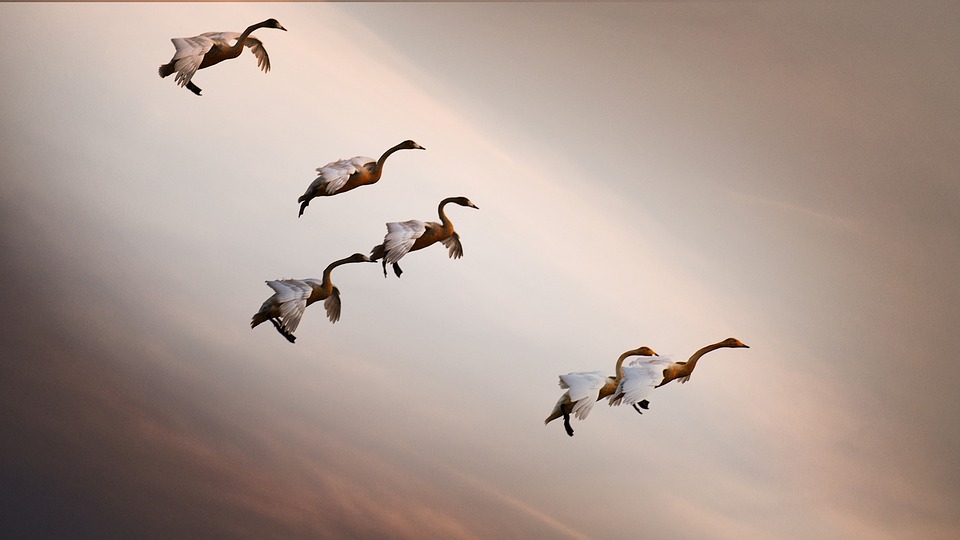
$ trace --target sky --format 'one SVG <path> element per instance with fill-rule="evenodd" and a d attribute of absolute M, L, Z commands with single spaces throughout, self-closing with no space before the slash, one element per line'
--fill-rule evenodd
<path fill-rule="evenodd" d="M 0 526 L 10 537 L 267 538 L 801 538 L 928 539 L 960 536 L 960 365 L 951 358 L 960 344 L 960 153 L 960 6 L 952 2 L 673 3 L 0 4 L 0 106 L 0 352 Z M 251 330 L 248 320 L 270 294 L 266 279 L 319 277 L 327 263 L 381 243 L 387 221 L 435 220 L 438 201 L 466 195 L 480 208 L 447 208 L 464 245 L 464 258 L 452 261 L 440 245 L 408 254 L 399 280 L 372 264 L 343 265 L 332 273 L 342 299 L 342 319 L 332 326 L 318 304 L 307 309 L 292 346 L 266 324 Z M 570 439 L 559 422 L 542 425 L 560 394 L 559 373 L 612 370 L 619 353 L 644 345 L 677 359 L 729 336 L 751 346 L 706 355 L 689 383 L 656 389 L 646 414 L 599 403 Z M 250 53 L 195 74 L 202 98 L 156 75 L 175 52 L 169 38 L 242 29 L 272 16 L 288 30 L 259 29 L 273 69 L 263 74 Z M 427 149 L 393 154 L 378 184 L 312 202 L 300 219 L 297 200 L 325 163 L 357 155 L 375 156 L 407 138 Z"/>

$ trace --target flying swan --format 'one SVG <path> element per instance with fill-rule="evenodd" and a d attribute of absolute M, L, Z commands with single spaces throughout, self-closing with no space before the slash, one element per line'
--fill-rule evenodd
<path fill-rule="evenodd" d="M 386 224 L 388 230 L 383 243 L 374 247 L 371 251 L 370 259 L 375 261 L 381 259 L 385 278 L 387 274 L 386 265 L 391 264 L 397 277 L 403 272 L 397 262 L 409 252 L 419 250 L 438 242 L 442 243 L 448 250 L 449 257 L 456 259 L 462 258 L 463 251 L 459 236 L 444 211 L 445 204 L 452 203 L 471 208 L 478 209 L 467 197 L 451 197 L 442 200 L 439 204 L 438 211 L 441 223 L 412 220 L 404 222 L 395 222 Z"/>
<path fill-rule="evenodd" d="M 196 71 L 239 56 L 244 46 L 249 47 L 257 59 L 258 65 L 265 73 L 270 71 L 270 62 L 267 53 L 259 39 L 249 36 L 252 32 L 260 28 L 273 28 L 287 31 L 277 20 L 271 18 L 248 27 L 243 33 L 227 32 L 208 32 L 198 36 L 170 39 L 177 50 L 170 62 L 159 67 L 159 76 L 163 78 L 176 73 L 175 81 L 180 86 L 185 86 L 197 95 L 201 96 L 201 89 L 193 84 L 191 80 Z"/>
<path fill-rule="evenodd" d="M 305 209 L 313 198 L 324 196 L 330 196 L 348 191 L 361 186 L 373 184 L 381 179 L 382 169 L 385 161 L 390 155 L 399 150 L 412 149 L 426 149 L 412 140 L 405 140 L 384 152 L 378 160 L 369 157 L 361 156 L 336 161 L 315 169 L 320 174 L 310 185 L 306 191 L 298 200 L 301 204 L 298 217 L 302 215 Z"/>
<path fill-rule="evenodd" d="M 340 294 L 338 288 L 332 284 L 330 277 L 333 269 L 344 264 L 362 262 L 374 262 L 362 253 L 355 253 L 349 257 L 335 261 L 328 265 L 322 274 L 322 280 L 310 279 L 299 280 L 295 279 L 284 279 L 265 282 L 275 293 L 264 302 L 258 312 L 252 317 L 251 328 L 269 320 L 283 337 L 293 344 L 296 338 L 293 333 L 297 328 L 306 307 L 315 302 L 323 300 L 327 316 L 331 323 L 339 321 L 341 308 Z"/>
<path fill-rule="evenodd" d="M 652 389 L 657 388 L 677 379 L 684 383 L 688 381 L 700 358 L 707 353 L 722 348 L 750 348 L 735 338 L 729 338 L 720 342 L 708 345 L 698 350 L 685 362 L 673 362 L 665 358 L 649 358 L 633 360 L 628 367 L 624 368 L 621 380 L 609 402 L 611 406 L 626 403 L 632 405 L 637 412 L 642 414 L 641 409 L 647 409 L 650 403 L 646 398 Z"/>
<path fill-rule="evenodd" d="M 544 422 L 546 424 L 562 416 L 567 434 L 572 437 L 574 432 L 570 424 L 570 414 L 573 413 L 579 420 L 584 420 L 587 416 L 596 402 L 605 398 L 614 393 L 624 375 L 623 363 L 626 358 L 633 356 L 656 357 L 657 353 L 648 347 L 644 346 L 622 353 L 616 363 L 615 376 L 605 376 L 604 372 L 599 371 L 591 372 L 576 372 L 560 375 L 559 380 L 560 387 L 567 390 L 557 402 L 553 410 Z"/>

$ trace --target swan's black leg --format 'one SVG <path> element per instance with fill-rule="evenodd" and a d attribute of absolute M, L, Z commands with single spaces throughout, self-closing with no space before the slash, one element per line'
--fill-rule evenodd
<path fill-rule="evenodd" d="M 192 83 L 192 81 L 188 81 L 186 85 L 187 88 L 194 93 L 199 96 L 201 95 L 201 89 Z"/>
<path fill-rule="evenodd" d="M 640 414 L 643 414 L 641 410 L 641 409 L 646 410 L 650 409 L 649 408 L 649 401 L 644 399 L 637 403 L 633 404 L 633 408 Z"/>
<path fill-rule="evenodd" d="M 566 404 L 560 404 L 560 410 L 563 415 L 564 421 L 564 426 L 567 433 L 571 438 L 575 434 L 570 423 L 570 416 L 568 410 L 567 412 Z"/>
<path fill-rule="evenodd" d="M 398 278 L 402 275 L 402 271 L 400 267 L 397 263 L 393 263 L 392 266 L 395 273 Z"/>
<path fill-rule="evenodd" d="M 302 203 L 299 211 L 298 218 L 301 217 L 304 212 L 305 208 L 309 205 L 309 200 L 307 200 Z"/>
<path fill-rule="evenodd" d="M 292 334 L 286 331 L 282 326 L 276 319 L 271 317 L 269 320 L 272 323 L 279 333 L 291 343 L 295 343 L 296 337 Z"/>
<path fill-rule="evenodd" d="M 382 260 L 382 266 L 385 279 L 388 276 L 386 266 L 387 264 L 385 259 Z"/>

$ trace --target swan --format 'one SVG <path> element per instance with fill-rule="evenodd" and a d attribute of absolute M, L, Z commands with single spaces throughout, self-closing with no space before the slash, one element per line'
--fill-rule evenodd
<path fill-rule="evenodd" d="M 641 409 L 648 409 L 649 401 L 645 398 L 653 388 L 657 388 L 677 379 L 684 383 L 688 381 L 700 358 L 707 353 L 722 348 L 750 348 L 736 338 L 729 338 L 720 342 L 708 345 L 698 350 L 685 362 L 673 362 L 665 358 L 638 359 L 633 361 L 623 371 L 623 375 L 613 395 L 609 401 L 610 406 L 619 405 L 624 402 L 632 405 L 637 412 L 642 414 Z"/>
<path fill-rule="evenodd" d="M 360 186 L 374 184 L 381 178 L 382 170 L 385 161 L 390 155 L 399 150 L 412 149 L 426 149 L 412 140 L 405 140 L 384 152 L 378 160 L 363 156 L 358 156 L 348 159 L 341 159 L 316 169 L 319 175 L 310 185 L 306 191 L 298 200 L 301 204 L 298 218 L 302 215 L 305 209 L 313 198 L 323 196 L 330 196 L 348 191 Z"/>
<path fill-rule="evenodd" d="M 276 292 L 262 304 L 259 311 L 252 317 L 251 329 L 268 319 L 274 326 L 289 342 L 294 343 L 296 338 L 293 333 L 296 329 L 307 306 L 323 299 L 327 316 L 331 323 L 336 323 L 340 317 L 341 304 L 339 289 L 332 284 L 330 277 L 333 269 L 344 264 L 362 262 L 375 262 L 362 253 L 355 253 L 349 257 L 332 262 L 323 271 L 322 280 L 310 279 L 299 280 L 295 279 L 287 279 L 267 281 L 267 285 Z"/>
<path fill-rule="evenodd" d="M 159 67 L 159 74 L 161 78 L 177 73 L 175 80 L 178 85 L 185 86 L 197 95 L 201 96 L 201 89 L 190 82 L 196 71 L 239 56 L 244 46 L 249 47 L 257 59 L 258 65 L 265 73 L 270 71 L 270 62 L 267 53 L 259 39 L 249 36 L 252 32 L 260 28 L 273 28 L 287 31 L 277 20 L 271 18 L 248 27 L 243 33 L 227 32 L 208 32 L 195 37 L 175 38 L 170 39 L 177 50 L 170 62 Z M 229 43 L 234 40 L 233 46 Z"/>
<path fill-rule="evenodd" d="M 632 356 L 657 357 L 657 353 L 648 347 L 644 346 L 622 353 L 616 363 L 615 376 L 605 376 L 604 372 L 575 372 L 559 376 L 560 387 L 567 390 L 557 402 L 553 410 L 544 422 L 546 424 L 562 416 L 567 434 L 572 437 L 574 432 L 570 424 L 570 415 L 571 411 L 579 420 L 584 420 L 587 416 L 596 402 L 609 396 L 615 392 L 624 374 L 622 365 L 625 359 Z"/>
<path fill-rule="evenodd" d="M 447 217 L 444 211 L 445 204 L 452 203 L 476 209 L 479 208 L 466 197 L 451 197 L 442 200 L 439 204 L 438 211 L 441 223 L 414 220 L 386 224 L 388 230 L 383 243 L 372 248 L 370 258 L 375 261 L 381 258 L 385 278 L 387 274 L 386 265 L 391 263 L 396 276 L 400 277 L 402 270 L 397 263 L 408 252 L 425 248 L 437 242 L 441 243 L 448 249 L 449 257 L 456 259 L 462 258 L 463 251 L 459 236 L 454 230 L 454 226 Z"/>

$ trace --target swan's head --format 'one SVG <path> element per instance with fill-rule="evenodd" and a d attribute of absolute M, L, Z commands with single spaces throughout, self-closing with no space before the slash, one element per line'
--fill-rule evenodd
<path fill-rule="evenodd" d="M 732 337 L 725 340 L 719 344 L 723 347 L 736 348 L 749 348 L 749 346 L 743 343 L 737 339 Z"/>
<path fill-rule="evenodd" d="M 348 258 L 347 261 L 352 263 L 363 262 L 375 262 L 368 256 L 364 254 L 360 253 L 355 253 Z"/>
<path fill-rule="evenodd" d="M 273 28 L 282 30 L 287 31 L 276 19 L 271 18 L 261 23 L 263 28 Z"/>
<path fill-rule="evenodd" d="M 477 209 L 479 208 L 466 197 L 452 197 L 449 201 L 459 205 L 473 208 Z"/>
<path fill-rule="evenodd" d="M 645 346 L 643 346 L 631 351 L 631 356 L 660 356 L 650 348 Z"/>
<path fill-rule="evenodd" d="M 412 140 L 406 140 L 398 145 L 399 149 L 418 149 L 425 150 L 425 148 Z"/>

